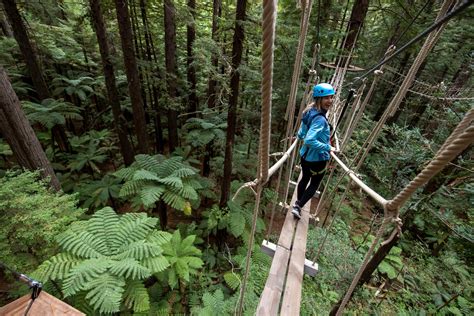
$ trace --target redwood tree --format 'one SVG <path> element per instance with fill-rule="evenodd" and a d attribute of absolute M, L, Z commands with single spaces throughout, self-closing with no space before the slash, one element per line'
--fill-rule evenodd
<path fill-rule="evenodd" d="M 60 184 L 49 162 L 43 149 L 21 107 L 20 102 L 11 85 L 8 77 L 4 69 L 0 65 L 0 131 L 11 148 L 19 164 L 23 167 L 32 170 L 40 169 L 42 177 L 49 177 L 51 186 L 58 192 L 61 188 Z"/>
<path fill-rule="evenodd" d="M 190 117 L 196 116 L 196 112 L 198 108 L 198 98 L 196 92 L 196 72 L 195 67 L 193 63 L 193 47 L 196 35 L 196 31 L 195 27 L 196 25 L 195 20 L 196 0 L 188 0 L 187 4 L 193 18 L 192 21 L 188 21 L 187 28 L 187 77 L 189 89 L 188 104 L 188 111 L 191 112 Z"/>
<path fill-rule="evenodd" d="M 177 80 L 176 57 L 176 40 L 175 13 L 176 9 L 172 0 L 164 0 L 164 13 L 165 35 L 165 50 L 167 87 L 168 89 L 168 96 L 172 102 L 177 98 Z M 171 108 L 168 111 L 168 122 L 169 144 L 169 149 L 172 153 L 178 144 L 177 123 L 177 111 Z"/>
<path fill-rule="evenodd" d="M 369 5 L 369 0 L 356 0 L 353 5 L 350 18 L 348 24 L 346 31 L 347 37 L 345 41 L 341 46 L 343 54 L 347 54 L 355 47 L 359 30 L 361 29 L 367 13 Z M 341 57 L 338 65 L 344 66 L 347 61 L 347 57 Z"/>
<path fill-rule="evenodd" d="M 244 35 L 244 29 L 242 21 L 245 20 L 247 0 L 238 0 L 237 2 L 235 28 L 233 39 L 232 54 L 232 67 L 230 83 L 231 92 L 230 92 L 228 112 L 227 122 L 228 124 L 226 136 L 225 154 L 224 163 L 224 175 L 222 180 L 220 204 L 221 208 L 226 205 L 230 194 L 230 186 L 232 170 L 233 147 L 235 136 L 237 116 L 237 107 L 239 94 L 240 76 L 239 68 L 242 58 Z"/>
<path fill-rule="evenodd" d="M 43 72 L 38 61 L 37 54 L 29 39 L 27 31 L 20 14 L 17 8 L 14 0 L 2 0 L 5 11 L 12 26 L 14 35 L 26 64 L 39 99 L 42 100 L 49 98 L 50 94 L 45 80 L 43 76 Z M 61 125 L 57 125 L 52 128 L 52 135 L 58 146 L 61 151 L 69 151 L 70 147 L 67 137 L 63 128 Z"/>
<path fill-rule="evenodd" d="M 133 118 L 135 130 L 137 135 L 139 152 L 142 153 L 148 153 L 148 139 L 146 125 L 145 113 L 141 91 L 141 84 L 140 84 L 136 58 L 134 53 L 132 32 L 127 0 L 115 0 L 115 4 L 118 23 L 122 47 L 125 69 L 128 82 L 128 86 L 133 112 Z"/>
<path fill-rule="evenodd" d="M 91 14 L 93 25 L 95 29 L 102 61 L 108 98 L 112 111 L 114 119 L 114 124 L 118 135 L 121 153 L 123 157 L 125 165 L 130 165 L 133 161 L 133 149 L 127 135 L 125 121 L 120 108 L 119 94 L 116 86 L 116 82 L 113 65 L 111 61 L 110 51 L 106 33 L 106 29 L 101 9 L 100 0 L 90 0 Z"/>

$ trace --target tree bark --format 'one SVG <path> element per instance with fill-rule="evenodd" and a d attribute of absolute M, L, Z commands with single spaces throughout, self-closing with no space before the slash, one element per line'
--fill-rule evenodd
<path fill-rule="evenodd" d="M 121 153 L 123 157 L 125 165 L 130 165 L 133 161 L 133 148 L 128 138 L 125 120 L 121 112 L 119 95 L 116 84 L 116 80 L 114 72 L 114 68 L 111 59 L 110 51 L 107 36 L 106 28 L 101 10 L 100 0 L 90 0 L 91 14 L 93 25 L 96 32 L 103 68 L 108 98 L 113 114 L 115 128 L 117 132 L 119 140 Z"/>
<path fill-rule="evenodd" d="M 218 19 L 221 13 L 221 0 L 213 0 L 213 14 L 212 31 L 211 35 L 214 42 L 218 42 L 217 41 Z M 212 108 L 216 106 L 216 89 L 217 83 L 214 77 L 211 72 L 209 78 L 208 85 L 208 89 L 207 102 L 208 108 Z M 218 73 L 218 59 L 217 54 L 213 53 L 211 58 L 212 68 Z"/>
<path fill-rule="evenodd" d="M 161 118 L 159 108 L 159 100 L 161 96 L 160 91 L 154 82 L 152 80 L 151 84 L 152 106 L 154 113 L 153 117 L 155 130 L 155 142 L 157 152 L 162 153 L 164 148 L 163 139 L 163 135 L 161 123 Z M 142 21 L 144 27 L 146 51 L 147 60 L 152 64 L 152 60 L 155 64 L 158 64 L 154 47 L 153 40 L 149 26 L 147 14 L 146 9 L 146 5 L 145 0 L 140 0 L 140 4 Z M 157 67 L 153 70 L 154 75 L 161 80 L 161 76 Z"/>
<path fill-rule="evenodd" d="M 40 169 L 41 174 L 44 178 L 49 177 L 51 187 L 57 191 L 61 189 L 60 184 L 49 162 L 43 149 L 21 107 L 20 102 L 11 85 L 8 77 L 4 69 L 0 65 L 0 131 L 11 148 L 19 164 L 23 167 L 32 170 Z"/>
<path fill-rule="evenodd" d="M 353 5 L 351 14 L 347 28 L 346 32 L 347 36 L 345 43 L 341 46 L 342 50 L 342 54 L 349 54 L 351 50 L 355 47 L 359 30 L 361 29 L 367 13 L 369 5 L 369 0 L 356 0 Z M 347 61 L 349 57 L 341 56 L 339 60 L 339 65 L 344 66 Z"/>
<path fill-rule="evenodd" d="M 166 75 L 168 91 L 168 95 L 172 103 L 177 99 L 177 84 L 176 53 L 176 41 L 175 12 L 174 4 L 172 0 L 164 0 L 164 12 L 165 34 L 165 48 L 166 70 Z M 168 122 L 169 144 L 169 151 L 173 152 L 178 145 L 177 120 L 177 111 L 173 109 L 168 109 Z"/>
<path fill-rule="evenodd" d="M 133 110 L 133 118 L 135 130 L 138 140 L 139 153 L 148 153 L 148 139 L 146 127 L 146 122 L 140 83 L 136 59 L 133 48 L 133 43 L 130 19 L 128 9 L 127 0 L 115 0 L 116 11 L 122 46 L 125 69 L 128 81 L 128 87 Z"/>
<path fill-rule="evenodd" d="M 14 0 L 2 0 L 6 12 L 12 26 L 14 35 L 31 76 L 32 81 L 40 101 L 50 97 L 50 93 L 45 80 L 43 76 L 43 72 L 40 66 L 36 51 L 29 40 L 28 33 L 17 8 Z M 61 151 L 65 152 L 70 151 L 70 146 L 65 132 L 63 126 L 57 125 L 52 128 L 52 133 L 53 143 L 55 140 Z"/>
<path fill-rule="evenodd" d="M 233 147 L 236 129 L 237 111 L 237 107 L 239 94 L 240 78 L 239 66 L 240 66 L 242 57 L 244 36 L 244 28 L 241 22 L 245 20 L 247 0 L 237 0 L 235 30 L 233 39 L 232 56 L 232 69 L 230 83 L 231 94 L 230 94 L 227 121 L 228 124 L 226 136 L 224 167 L 224 175 L 222 181 L 222 185 L 220 202 L 220 206 L 224 207 L 227 203 L 230 193 L 230 186 L 232 171 Z"/>
<path fill-rule="evenodd" d="M 193 55 L 193 47 L 196 35 L 196 25 L 195 20 L 196 0 L 188 0 L 187 4 L 193 18 L 191 22 L 188 22 L 187 27 L 187 77 L 189 90 L 188 105 L 188 112 L 190 112 L 189 117 L 196 117 L 196 112 L 198 109 L 198 98 L 196 92 L 196 72 L 195 67 L 193 63 L 194 60 Z"/>
<path fill-rule="evenodd" d="M 214 78 L 212 71 L 209 76 L 208 87 L 207 100 L 207 104 L 208 108 L 214 108 L 217 103 L 216 90 L 217 86 L 217 82 Z M 210 160 L 214 153 L 213 146 L 213 142 L 206 145 L 203 158 L 201 172 L 202 176 L 206 177 L 210 175 L 211 169 L 210 164 Z M 218 20 L 221 14 L 221 0 L 213 0 L 213 14 L 212 31 L 211 35 L 214 42 L 217 42 Z M 218 59 L 217 54 L 213 51 L 211 59 L 212 68 L 216 73 L 219 71 L 218 64 Z"/>
<path fill-rule="evenodd" d="M 42 73 L 43 73 L 39 64 L 36 52 L 29 40 L 28 34 L 14 0 L 2 0 L 4 7 L 13 29 L 14 36 L 27 65 L 27 69 L 29 70 L 33 84 L 40 100 L 46 99 L 50 96 L 49 91 Z"/>
<path fill-rule="evenodd" d="M 3 33 L 6 37 L 8 37 L 13 38 L 14 36 L 11 26 L 6 18 L 3 13 L 4 12 L 0 12 L 0 26 Z"/>

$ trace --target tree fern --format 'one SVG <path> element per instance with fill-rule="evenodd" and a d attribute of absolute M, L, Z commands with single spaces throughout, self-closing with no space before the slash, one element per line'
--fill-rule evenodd
<path fill-rule="evenodd" d="M 51 279 L 61 281 L 62 289 L 65 296 L 81 295 L 82 292 L 86 292 L 85 298 L 93 308 L 101 313 L 112 313 L 119 312 L 121 304 L 125 299 L 126 305 L 137 311 L 143 311 L 149 309 L 149 301 L 148 294 L 143 285 L 143 280 L 155 273 L 162 272 L 170 266 L 168 259 L 163 254 L 163 246 L 172 239 L 169 233 L 155 230 L 157 219 L 148 217 L 144 214 L 129 213 L 119 217 L 111 208 L 106 207 L 94 214 L 90 220 L 72 226 L 69 231 L 58 237 L 60 245 L 64 251 L 44 262 L 37 270 L 35 274 L 39 279 L 45 282 Z M 135 289 L 139 289 L 137 293 L 132 293 Z"/>
<path fill-rule="evenodd" d="M 182 162 L 182 157 L 172 157 L 168 159 L 161 155 L 152 156 L 146 155 L 137 155 L 133 164 L 129 167 L 121 169 L 114 174 L 125 182 L 120 191 L 120 196 L 125 197 L 138 197 L 145 208 L 153 208 L 157 202 L 161 200 L 173 208 L 184 211 L 187 213 L 191 213 L 191 205 L 197 207 L 200 201 L 198 190 L 206 188 L 208 183 L 200 180 L 196 170 Z"/>

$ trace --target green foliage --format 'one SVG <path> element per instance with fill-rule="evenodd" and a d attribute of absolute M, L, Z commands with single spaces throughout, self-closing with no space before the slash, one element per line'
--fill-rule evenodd
<path fill-rule="evenodd" d="M 121 185 L 120 184 L 120 180 L 113 176 L 108 174 L 101 179 L 97 181 L 84 181 L 79 188 L 79 198 L 84 201 L 84 207 L 90 208 L 91 207 L 95 209 L 99 207 L 106 206 L 111 202 L 113 206 L 114 201 L 118 199 Z"/>
<path fill-rule="evenodd" d="M 176 230 L 168 243 L 163 245 L 163 254 L 167 259 L 170 264 L 170 268 L 159 275 L 160 278 L 166 280 L 168 284 L 172 289 L 176 287 L 179 281 L 184 282 L 190 282 L 190 275 L 194 275 L 197 274 L 199 268 L 203 267 L 203 262 L 201 259 L 201 251 L 193 245 L 197 236 L 190 235 L 183 239 L 179 230 Z"/>
<path fill-rule="evenodd" d="M 32 124 L 38 123 L 49 129 L 56 125 L 63 125 L 66 123 L 66 119 L 78 120 L 82 120 L 82 116 L 80 114 L 80 109 L 70 103 L 63 100 L 49 99 L 44 99 L 40 104 L 29 101 L 22 102 L 23 106 L 27 115 L 27 117 Z"/>
<path fill-rule="evenodd" d="M 207 119 L 196 118 L 192 118 L 188 119 L 186 123 L 183 127 L 186 132 L 186 141 L 194 147 L 202 147 L 214 141 L 218 140 L 222 144 L 225 139 L 225 129 L 227 128 L 227 124 L 224 118 L 220 115 L 213 115 Z"/>
<path fill-rule="evenodd" d="M 94 81 L 94 79 L 90 77 L 85 76 L 74 79 L 70 79 L 66 77 L 62 76 L 58 76 L 52 80 L 52 86 L 55 88 L 52 95 L 59 95 L 64 92 L 66 95 L 78 97 L 81 101 L 85 101 L 88 94 L 92 94 L 95 92 L 91 86 Z"/>
<path fill-rule="evenodd" d="M 44 258 L 52 256 L 56 252 L 55 236 L 65 231 L 69 224 L 74 221 L 82 214 L 83 210 L 77 208 L 77 202 L 75 196 L 53 192 L 49 190 L 48 181 L 40 179 L 39 173 L 26 171 L 22 173 L 8 171 L 4 177 L 0 178 L 0 226 L 0 256 L 5 263 L 18 271 L 25 273 L 32 271 L 40 262 Z"/>
<path fill-rule="evenodd" d="M 161 155 L 152 156 L 146 155 L 137 155 L 133 164 L 129 167 L 121 169 L 114 174 L 125 182 L 120 191 L 120 197 L 131 197 L 138 196 L 142 204 L 147 208 L 153 207 L 158 201 L 162 200 L 168 205 L 178 210 L 181 210 L 190 216 L 192 203 L 196 208 L 200 202 L 198 190 L 203 189 L 202 182 L 193 168 L 183 163 L 181 157 L 174 157 L 167 159 Z"/>
<path fill-rule="evenodd" d="M 213 293 L 206 292 L 202 298 L 203 306 L 194 309 L 193 312 L 194 315 L 203 316 L 217 316 L 225 314 L 227 312 L 225 304 L 224 295 L 221 290 L 217 290 Z"/>
<path fill-rule="evenodd" d="M 67 297 L 86 292 L 85 299 L 93 308 L 101 313 L 112 313 L 120 311 L 122 302 L 129 308 L 137 312 L 150 310 L 148 294 L 143 285 L 143 280 L 155 273 L 161 272 L 168 268 L 170 263 L 163 254 L 164 246 L 171 238 L 170 234 L 154 229 L 157 223 L 157 219 L 148 217 L 142 213 L 129 213 L 119 217 L 111 208 L 107 207 L 98 211 L 88 221 L 76 223 L 71 229 L 58 237 L 59 244 L 64 251 L 41 264 L 35 273 L 36 277 L 44 282 L 51 280 L 61 280 L 63 294 Z"/>

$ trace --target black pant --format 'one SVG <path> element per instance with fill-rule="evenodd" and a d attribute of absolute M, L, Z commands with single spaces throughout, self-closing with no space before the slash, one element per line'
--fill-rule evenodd
<path fill-rule="evenodd" d="M 302 178 L 298 184 L 297 189 L 297 199 L 296 203 L 302 208 L 314 195 L 320 183 L 324 176 L 326 167 L 327 161 L 310 162 L 305 160 L 304 158 L 301 158 Z M 311 179 L 310 185 L 308 187 L 308 183 Z"/>

